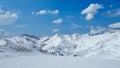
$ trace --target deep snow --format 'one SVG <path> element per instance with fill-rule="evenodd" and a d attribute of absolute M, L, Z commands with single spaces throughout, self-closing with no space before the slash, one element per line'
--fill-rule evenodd
<path fill-rule="evenodd" d="M 73 57 L 68 57 L 52 56 L 43 56 L 37 55 L 35 56 L 25 56 L 17 57 L 0 59 L 0 68 L 120 68 L 120 60 L 115 59 L 111 59 L 97 58 L 89 58 Z"/>

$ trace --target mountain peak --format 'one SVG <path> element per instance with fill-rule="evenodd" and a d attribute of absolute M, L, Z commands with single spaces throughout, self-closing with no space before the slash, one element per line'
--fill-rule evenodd
<path fill-rule="evenodd" d="M 39 40 L 40 38 L 34 35 L 24 34 L 20 35 L 23 37 L 27 37 L 32 38 Z"/>

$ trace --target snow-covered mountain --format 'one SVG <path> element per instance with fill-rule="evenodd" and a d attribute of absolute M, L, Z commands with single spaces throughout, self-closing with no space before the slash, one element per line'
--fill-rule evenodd
<path fill-rule="evenodd" d="M 92 30 L 91 32 L 93 33 L 81 34 L 65 35 L 55 34 L 57 35 L 52 36 L 38 37 L 33 35 L 23 34 L 19 36 L 9 37 L 1 38 L 0 41 L 0 56 L 7 55 L 9 55 L 11 53 L 23 53 L 38 52 L 46 54 L 49 54 L 63 56 L 73 56 L 90 57 L 118 57 L 116 58 L 120 57 L 120 31 L 118 30 L 108 29 L 110 30 L 104 29 L 103 29 L 99 31 Z"/>

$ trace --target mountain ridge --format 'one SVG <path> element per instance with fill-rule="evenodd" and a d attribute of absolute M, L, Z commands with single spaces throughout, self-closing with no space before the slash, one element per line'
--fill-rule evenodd
<path fill-rule="evenodd" d="M 56 55 L 63 56 L 73 56 L 90 57 L 120 57 L 120 49 L 119 51 L 120 45 L 120 31 L 118 30 L 111 30 L 100 33 L 99 34 L 99 30 L 97 34 L 77 34 L 67 35 L 63 35 L 57 34 L 53 36 L 42 37 L 38 37 L 33 35 L 23 34 L 19 36 L 10 37 L 8 38 L 4 38 L 0 39 L 0 56 L 7 52 L 24 53 L 34 52 L 38 52 L 46 54 Z M 8 55 L 10 54 L 8 53 L 7 53 Z"/>

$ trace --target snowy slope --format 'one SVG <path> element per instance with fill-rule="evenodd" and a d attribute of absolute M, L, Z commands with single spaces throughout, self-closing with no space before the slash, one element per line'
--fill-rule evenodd
<path fill-rule="evenodd" d="M 98 56 L 101 57 L 99 56 L 104 57 L 104 56 L 107 57 L 120 57 L 120 41 L 119 43 L 120 39 L 120 31 L 116 31 L 114 32 L 106 32 L 102 34 L 94 35 L 85 34 L 83 35 L 76 34 L 70 35 L 56 35 L 51 38 L 46 42 L 44 42 L 46 45 L 42 47 L 42 50 L 46 50 L 47 52 L 52 53 L 56 55 L 60 55 L 69 56 L 67 55 L 80 56 L 87 57 L 94 56 L 94 57 Z"/>
<path fill-rule="evenodd" d="M 0 57 L 5 55 L 9 56 L 9 55 L 13 54 L 14 57 L 14 53 L 26 53 L 37 52 L 47 54 L 49 54 L 61 56 L 73 56 L 90 57 L 110 57 L 119 58 L 120 56 L 120 38 L 120 31 L 118 30 L 114 30 L 108 29 L 110 30 L 104 29 L 100 29 L 102 30 L 92 30 L 90 34 L 82 34 L 64 35 L 57 34 L 53 36 L 49 37 L 50 36 L 41 37 L 37 37 L 33 35 L 24 34 L 19 36 L 7 37 L 3 38 L 3 37 L 0 39 Z M 3 34 L 1 35 L 3 36 Z"/>
<path fill-rule="evenodd" d="M 10 56 L 14 56 L 22 54 L 30 53 L 31 52 L 35 52 L 39 49 L 39 45 L 41 44 L 37 43 L 39 39 L 40 38 L 35 37 L 35 36 L 23 34 L 23 35 L 11 37 L 9 38 L 4 38 L 0 40 L 0 57 L 8 56 L 6 57 Z"/>
<path fill-rule="evenodd" d="M 85 58 L 75 57 L 77 58 L 71 57 L 65 57 L 55 56 L 57 57 L 53 56 L 42 56 L 36 55 L 38 56 L 28 56 L 16 57 L 12 58 L 0 59 L 0 68 L 120 68 L 120 60 L 114 59 L 105 59 L 101 58 L 103 59 L 93 58 Z"/>

